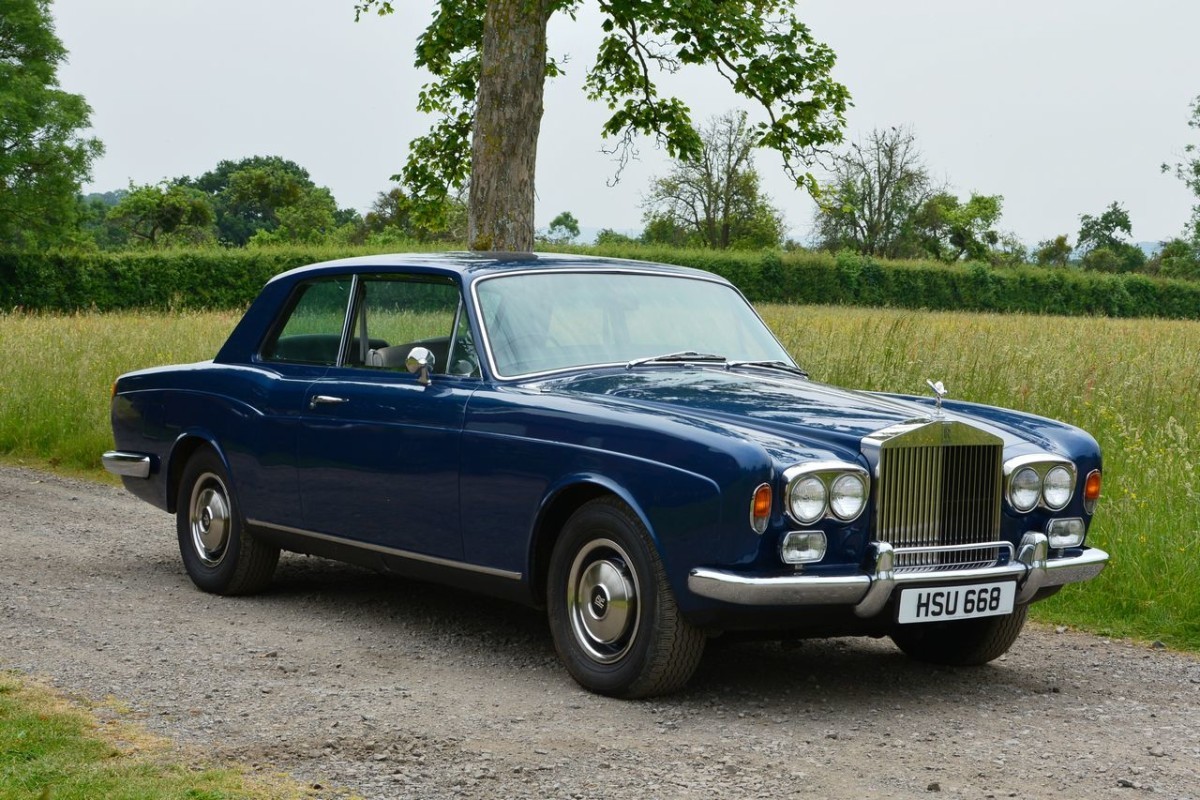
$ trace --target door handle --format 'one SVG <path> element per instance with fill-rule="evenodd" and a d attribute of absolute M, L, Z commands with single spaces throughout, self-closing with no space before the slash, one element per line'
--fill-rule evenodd
<path fill-rule="evenodd" d="M 318 405 L 339 405 L 350 401 L 348 398 L 325 395 L 314 395 L 310 400 L 309 405 L 310 409 L 316 409 Z"/>

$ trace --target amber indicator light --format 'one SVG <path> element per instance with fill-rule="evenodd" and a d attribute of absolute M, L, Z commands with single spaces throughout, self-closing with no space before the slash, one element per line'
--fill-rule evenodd
<path fill-rule="evenodd" d="M 1098 471 L 1092 471 L 1087 477 L 1084 490 L 1084 499 L 1090 501 L 1095 501 L 1100 497 L 1101 491 L 1101 473 Z"/>
<path fill-rule="evenodd" d="M 755 519 L 765 519 L 770 516 L 772 505 L 772 491 L 770 485 L 764 484 L 758 487 L 754 494 L 752 512 Z"/>

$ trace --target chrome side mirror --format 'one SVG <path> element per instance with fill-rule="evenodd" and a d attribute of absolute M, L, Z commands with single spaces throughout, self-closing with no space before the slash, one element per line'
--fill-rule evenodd
<path fill-rule="evenodd" d="M 424 386 L 428 386 L 430 382 L 430 373 L 435 364 L 435 356 L 428 348 L 418 346 L 413 348 L 409 353 L 406 360 L 407 371 L 418 375 L 418 381 Z"/>

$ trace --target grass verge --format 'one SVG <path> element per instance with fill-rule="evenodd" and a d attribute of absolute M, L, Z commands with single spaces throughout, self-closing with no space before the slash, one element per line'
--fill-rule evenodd
<path fill-rule="evenodd" d="M 304 788 L 287 779 L 270 780 L 247 775 L 242 770 L 187 763 L 187 757 L 167 743 L 123 722 L 102 722 L 45 687 L 10 673 L 0 673 L 0 797 L 16 800 L 204 800 L 281 800 L 310 796 Z"/>

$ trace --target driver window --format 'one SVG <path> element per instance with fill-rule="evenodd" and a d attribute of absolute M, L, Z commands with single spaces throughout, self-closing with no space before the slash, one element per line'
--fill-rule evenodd
<path fill-rule="evenodd" d="M 452 281 L 426 281 L 380 276 L 365 276 L 360 280 L 345 365 L 374 369 L 405 370 L 408 355 L 415 347 L 423 347 L 434 353 L 434 374 L 478 375 L 478 368 L 458 288 Z"/>

